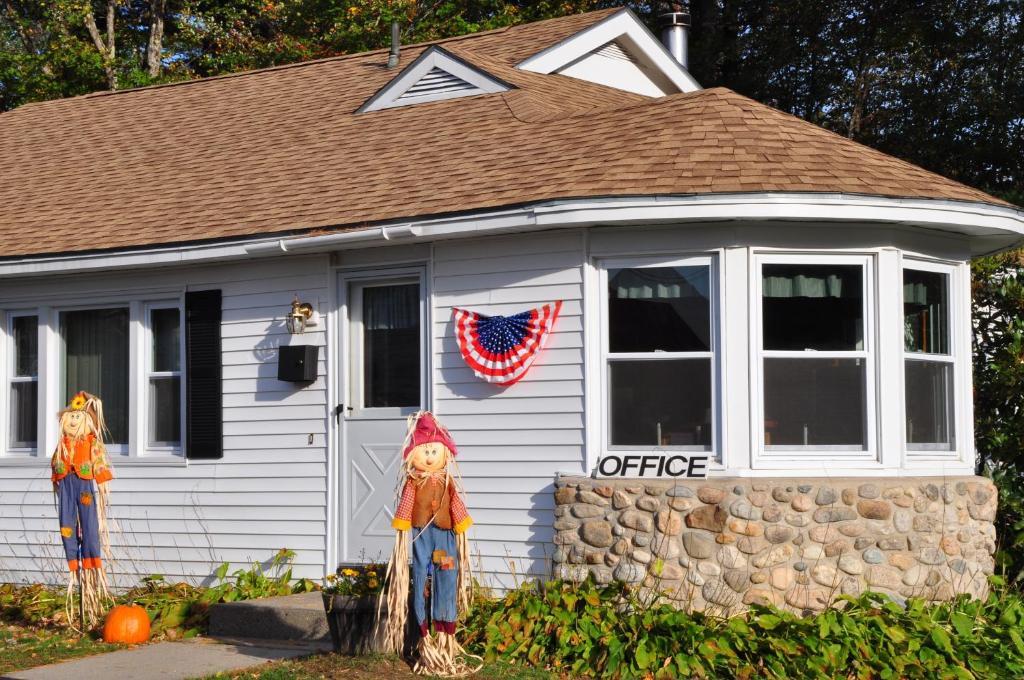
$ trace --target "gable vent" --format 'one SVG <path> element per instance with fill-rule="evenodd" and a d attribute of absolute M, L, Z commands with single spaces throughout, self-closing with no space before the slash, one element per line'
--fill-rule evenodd
<path fill-rule="evenodd" d="M 417 82 L 402 94 L 398 99 L 400 101 L 420 97 L 439 95 L 470 90 L 478 90 L 478 87 L 438 67 L 434 67 Z"/>
<path fill-rule="evenodd" d="M 635 59 L 623 49 L 619 43 L 613 41 L 594 51 L 594 53 L 603 57 L 622 60 L 635 63 Z"/>

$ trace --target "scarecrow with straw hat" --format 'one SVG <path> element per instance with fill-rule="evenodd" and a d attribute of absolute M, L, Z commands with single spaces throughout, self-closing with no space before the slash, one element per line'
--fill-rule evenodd
<path fill-rule="evenodd" d="M 404 647 L 409 595 L 409 540 L 412 533 L 412 606 L 421 636 L 414 670 L 418 673 L 450 677 L 466 675 L 480 669 L 468 666 L 466 659 L 471 658 L 455 640 L 456 620 L 470 608 L 471 585 L 467 532 L 472 522 L 461 496 L 455 462 L 457 450 L 451 436 L 429 411 L 411 415 L 402 453 L 404 463 L 401 470 L 399 503 L 391 525 L 397 530 L 395 548 L 387 571 L 388 587 L 382 594 L 379 609 L 387 602 L 389 615 L 386 626 L 387 643 L 392 652 L 401 653 Z"/>
<path fill-rule="evenodd" d="M 59 415 L 60 439 L 51 461 L 51 478 L 57 500 L 61 536 L 70 573 L 67 602 L 69 623 L 75 618 L 71 605 L 73 588 L 80 584 L 80 623 L 83 627 L 101 618 L 104 602 L 109 596 L 102 558 L 110 553 L 106 519 L 109 496 L 107 484 L 113 477 L 103 442 L 103 434 L 106 430 L 102 401 L 88 392 L 79 392 Z"/>

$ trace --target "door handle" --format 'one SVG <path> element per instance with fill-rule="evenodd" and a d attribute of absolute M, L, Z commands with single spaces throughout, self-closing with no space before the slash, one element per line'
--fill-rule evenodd
<path fill-rule="evenodd" d="M 340 423 L 340 417 L 343 412 L 349 412 L 353 411 L 353 406 L 346 407 L 342 402 L 336 405 L 334 411 L 334 415 L 336 419 L 336 423 Z"/>

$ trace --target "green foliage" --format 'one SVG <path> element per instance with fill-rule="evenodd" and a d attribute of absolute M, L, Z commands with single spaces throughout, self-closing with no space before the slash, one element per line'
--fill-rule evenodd
<path fill-rule="evenodd" d="M 116 597 L 117 604 L 134 603 L 144 607 L 150 617 L 153 635 L 170 638 L 193 637 L 205 631 L 210 608 L 213 604 L 315 591 L 320 586 L 308 579 L 292 580 L 293 551 L 282 549 L 273 556 L 266 568 L 256 562 L 247 569 L 239 569 L 229 574 L 229 563 L 222 563 L 215 573 L 217 583 L 211 587 L 194 586 L 186 583 L 168 583 L 162 575 L 152 575 L 144 579 L 143 584 Z M 0 620 L 42 628 L 66 626 L 65 592 L 40 585 L 19 586 L 11 584 L 0 584 Z"/>
<path fill-rule="evenodd" d="M 1018 678 L 1024 676 L 1024 599 L 995 582 L 996 592 L 983 602 L 962 596 L 953 602 L 928 604 L 912 598 L 903 607 L 874 592 L 840 599 L 838 607 L 804 618 L 775 608 L 754 606 L 747 614 L 729 619 L 682 612 L 666 604 L 646 605 L 628 585 L 560 582 L 526 584 L 499 600 L 480 602 L 466 623 L 465 644 L 487 659 L 544 667 L 574 676 L 616 677 L 695 678 Z"/>
<path fill-rule="evenodd" d="M 980 471 L 991 476 L 1001 492 L 996 527 L 1000 542 L 997 560 L 1010 578 L 1019 579 L 1024 569 L 1024 461 L 1019 457 L 1024 449 L 1024 350 L 1024 264 L 1020 250 L 977 259 L 972 265 L 972 291 L 974 346 L 973 370 L 974 384 L 975 439 Z"/>

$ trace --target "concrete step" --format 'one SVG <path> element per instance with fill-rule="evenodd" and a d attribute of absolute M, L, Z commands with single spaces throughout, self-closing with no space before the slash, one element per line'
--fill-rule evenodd
<path fill-rule="evenodd" d="M 217 638 L 236 638 L 330 642 L 330 634 L 321 594 L 316 592 L 220 604 L 211 606 L 209 636 Z"/>

